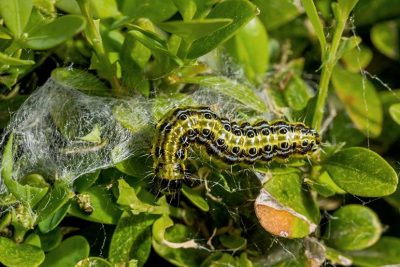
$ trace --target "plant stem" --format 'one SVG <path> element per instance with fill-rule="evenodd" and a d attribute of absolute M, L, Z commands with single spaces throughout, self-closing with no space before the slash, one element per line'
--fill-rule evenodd
<path fill-rule="evenodd" d="M 321 77 L 319 85 L 319 90 L 316 104 L 312 123 L 312 127 L 319 131 L 320 131 L 322 123 L 324 112 L 325 104 L 328 92 L 330 79 L 334 68 L 336 64 L 338 59 L 336 55 L 346 23 L 347 18 L 338 20 L 335 31 L 332 41 L 331 46 L 327 49 L 325 58 L 327 58 L 323 64 Z"/>
<path fill-rule="evenodd" d="M 89 41 L 92 45 L 96 54 L 98 59 L 105 70 L 106 77 L 116 94 L 119 95 L 122 93 L 122 88 L 117 77 L 114 72 L 114 68 L 110 62 L 102 42 L 102 38 L 99 31 L 98 27 L 96 27 L 94 20 L 91 18 L 89 10 L 89 1 L 85 0 L 77 0 L 83 16 L 86 18 L 87 24 L 85 31 L 86 36 Z"/>

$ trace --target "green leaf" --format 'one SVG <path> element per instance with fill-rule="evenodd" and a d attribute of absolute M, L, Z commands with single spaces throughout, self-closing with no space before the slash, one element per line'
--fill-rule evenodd
<path fill-rule="evenodd" d="M 301 9 L 297 6 L 296 6 L 294 2 L 290 0 L 278 0 L 280 1 L 272 0 L 254 0 L 253 2 L 261 11 L 259 16 L 263 23 L 267 29 L 269 31 L 273 30 L 291 21 L 301 14 Z"/>
<path fill-rule="evenodd" d="M 78 4 L 77 1 L 65 0 L 60 0 L 56 1 L 56 7 L 61 10 L 71 14 L 81 14 L 81 12 Z"/>
<path fill-rule="evenodd" d="M 110 267 L 115 266 L 111 264 L 111 263 L 104 259 L 99 257 L 89 257 L 78 262 L 75 266 L 78 267 L 94 267 L 92 266 L 101 267 Z M 132 266 L 128 264 L 129 267 L 131 267 Z"/>
<path fill-rule="evenodd" d="M 174 4 L 171 0 L 131 0 L 127 1 L 122 1 L 122 4 L 120 8 L 121 12 L 126 16 L 130 18 L 147 18 L 156 23 L 163 21 L 169 18 L 174 14 L 175 14 L 177 10 Z"/>
<path fill-rule="evenodd" d="M 382 232 L 382 227 L 378 218 L 374 211 L 365 206 L 355 204 L 351 205 L 347 205 L 334 212 L 329 222 L 325 235 L 327 244 L 335 248 L 342 250 L 359 250 L 370 246 L 377 242 Z"/>
<path fill-rule="evenodd" d="M 32 0 L 0 0 L 0 12 L 3 19 L 6 25 L 14 35 L 17 38 L 21 37 L 24 29 L 28 21 L 33 7 Z"/>
<path fill-rule="evenodd" d="M 347 148 L 340 151 L 327 159 L 323 166 L 325 167 L 333 181 L 342 189 L 351 194 L 368 197 L 378 197 L 388 195 L 395 191 L 398 182 L 398 178 L 396 173 L 390 165 L 380 156 L 374 152 L 368 149 L 360 147 L 353 147 L 351 148 Z"/>
<path fill-rule="evenodd" d="M 346 147 L 357 146 L 361 144 L 365 139 L 365 135 L 361 131 L 354 127 L 352 122 L 347 113 L 345 111 L 338 113 L 333 122 L 329 131 L 329 140 L 336 140 L 337 144 L 343 142 Z"/>
<path fill-rule="evenodd" d="M 55 19 L 51 22 L 40 27 L 34 29 L 28 33 L 28 37 L 24 39 L 22 43 L 25 47 L 38 50 L 43 50 L 51 48 L 58 45 L 72 37 L 74 35 L 83 30 L 85 26 L 85 21 L 84 17 L 76 15 L 66 15 Z"/>
<path fill-rule="evenodd" d="M 100 174 L 100 170 L 96 170 L 96 171 L 89 173 L 83 175 L 74 180 L 73 188 L 74 186 L 75 191 L 80 193 L 87 189 L 94 184 L 97 179 L 98 179 Z"/>
<path fill-rule="evenodd" d="M 17 244 L 11 240 L 4 237 L 0 237 L 0 262 L 7 266 L 11 267 L 15 266 L 16 267 L 25 267 L 39 266 L 43 261 L 45 256 L 43 251 L 38 247 L 27 244 Z"/>
<path fill-rule="evenodd" d="M 321 54 L 323 57 L 326 49 L 326 41 L 325 34 L 323 28 L 323 26 L 321 22 L 316 8 L 314 4 L 314 1 L 310 0 L 301 0 L 302 3 L 308 17 L 318 38 L 320 44 L 321 50 Z"/>
<path fill-rule="evenodd" d="M 350 13 L 353 9 L 359 0 L 338 0 L 337 5 L 340 11 L 342 18 L 345 18 L 346 21 L 350 14 Z M 338 19 L 340 19 L 339 17 Z"/>
<path fill-rule="evenodd" d="M 206 200 L 198 193 L 196 191 L 185 185 L 183 185 L 182 190 L 181 190 L 184 195 L 197 207 L 201 210 L 206 212 L 209 210 L 209 206 Z"/>
<path fill-rule="evenodd" d="M 202 261 L 209 254 L 205 250 L 201 250 L 198 244 L 193 240 L 197 236 L 189 228 L 181 224 L 174 225 L 172 220 L 167 216 L 164 215 L 157 219 L 153 225 L 152 231 L 153 235 L 153 248 L 158 254 L 171 263 L 177 266 L 199 266 Z"/>
<path fill-rule="evenodd" d="M 258 17 L 254 18 L 241 29 L 239 30 L 237 34 L 228 41 L 225 45 L 227 51 L 244 70 L 247 77 L 253 84 L 258 85 L 262 83 L 268 67 L 269 59 L 269 48 L 267 32 Z"/>
<path fill-rule="evenodd" d="M 47 252 L 52 250 L 58 246 L 59 246 L 62 240 L 63 234 L 61 228 L 58 227 L 53 230 L 52 231 L 45 234 L 41 234 L 40 236 L 41 246 L 44 251 Z"/>
<path fill-rule="evenodd" d="M 182 77 L 179 82 L 185 83 L 189 83 L 198 84 L 209 88 L 227 96 L 231 97 L 245 105 L 246 107 L 251 109 L 262 113 L 267 111 L 268 109 L 265 103 L 248 87 L 234 80 L 221 76 L 199 76 L 195 77 Z"/>
<path fill-rule="evenodd" d="M 288 83 L 286 88 L 285 88 L 283 93 L 285 100 L 289 106 L 290 107 L 295 110 L 301 110 L 305 108 L 307 106 L 308 102 L 314 95 L 313 91 L 307 83 L 297 75 L 295 74 L 290 80 Z"/>
<path fill-rule="evenodd" d="M 233 19 L 232 23 L 225 27 L 216 31 L 208 36 L 205 36 L 193 42 L 189 49 L 187 57 L 191 59 L 197 58 L 209 52 L 215 48 L 220 44 L 227 40 L 231 37 L 252 18 L 256 15 L 257 11 L 256 7 L 248 1 L 242 0 L 228 0 L 220 3 L 215 6 L 211 11 L 206 18 L 209 19 L 215 19 L 220 18 Z"/>
<path fill-rule="evenodd" d="M 36 233 L 32 233 L 30 234 L 25 238 L 24 243 L 25 244 L 27 244 L 35 246 L 39 248 L 41 248 L 41 241 L 39 235 L 36 234 Z"/>
<path fill-rule="evenodd" d="M 400 124 L 400 103 L 396 103 L 398 104 L 391 105 L 389 109 L 389 112 L 393 120 L 398 124 Z"/>
<path fill-rule="evenodd" d="M 35 64 L 35 61 L 31 60 L 26 60 L 9 56 L 1 52 L 0 53 L 0 63 L 5 65 L 16 66 L 27 66 Z"/>
<path fill-rule="evenodd" d="M 133 215 L 125 211 L 120 218 L 111 240 L 108 257 L 111 262 L 116 264 L 127 263 L 131 259 L 138 259 L 138 266 L 143 266 L 149 256 L 151 248 L 151 230 L 150 226 L 154 223 L 155 216 L 150 214 L 145 214 Z"/>
<path fill-rule="evenodd" d="M 394 237 L 384 236 L 373 246 L 363 250 L 357 251 L 353 251 L 346 253 L 353 258 L 353 264 L 360 266 L 370 267 L 383 266 L 395 266 L 399 264 L 400 260 L 400 239 Z"/>
<path fill-rule="evenodd" d="M 118 9 L 117 1 L 115 0 L 90 0 L 91 8 L 94 12 L 96 16 L 96 18 L 103 19 L 113 17 L 117 17 L 121 15 Z"/>
<path fill-rule="evenodd" d="M 381 103 L 375 88 L 371 82 L 361 75 L 348 72 L 338 65 L 335 66 L 332 76 L 332 80 L 336 93 L 344 105 L 346 110 L 356 127 L 363 132 L 366 136 L 375 137 L 380 135 L 382 128 L 383 115 Z"/>
<path fill-rule="evenodd" d="M 49 252 L 46 256 L 45 260 L 41 266 L 42 267 L 52 266 L 63 267 L 68 267 L 73 266 L 81 260 L 87 258 L 89 254 L 90 247 L 88 241 L 83 237 L 79 235 L 76 235 L 66 239 L 55 249 Z"/>
<path fill-rule="evenodd" d="M 383 54 L 392 59 L 399 59 L 399 42 L 398 37 L 399 39 L 398 30 L 399 30 L 398 25 L 396 21 L 387 21 L 374 25 L 371 30 L 371 40 L 375 47 Z"/>
<path fill-rule="evenodd" d="M 330 261 L 331 264 L 335 265 L 339 265 L 348 266 L 352 265 L 352 261 L 351 257 L 348 256 L 341 252 L 329 247 L 325 247 L 325 249 L 326 259 Z"/>
<path fill-rule="evenodd" d="M 359 72 L 367 67 L 371 61 L 373 56 L 373 52 L 372 51 L 369 47 L 361 45 L 349 51 L 344 53 L 342 57 L 342 61 L 346 69 L 352 72 Z"/>
<path fill-rule="evenodd" d="M 247 240 L 244 238 L 239 236 L 229 235 L 223 235 L 219 237 L 219 239 L 222 245 L 226 248 L 231 249 L 235 251 L 240 250 L 245 248 L 247 244 Z"/>
<path fill-rule="evenodd" d="M 334 196 L 332 195 L 338 194 L 342 194 L 346 193 L 334 183 L 328 173 L 325 171 L 314 180 L 313 179 L 310 183 L 312 184 L 313 189 L 317 191 L 320 195 L 327 197 Z"/>
<path fill-rule="evenodd" d="M 214 32 L 232 23 L 232 19 L 217 18 L 215 19 L 200 19 L 188 21 L 170 21 L 158 24 L 159 27 L 164 30 L 173 34 L 175 34 L 181 37 L 189 43 L 191 43 L 196 40 L 200 38 L 205 36 L 210 35 Z"/>
<path fill-rule="evenodd" d="M 81 194 L 85 196 L 85 201 L 84 205 L 90 207 L 93 211 L 88 214 L 82 209 L 76 201 L 73 202 L 69 212 L 72 215 L 89 221 L 106 224 L 117 224 L 119 218 L 121 214 L 121 212 L 114 203 L 114 200 L 111 192 L 103 186 L 97 185 L 82 191 Z"/>
<path fill-rule="evenodd" d="M 336 59 L 339 60 L 343 55 L 344 54 L 349 52 L 358 47 L 361 42 L 361 38 L 357 36 L 351 36 L 350 38 L 344 37 L 342 37 L 341 41 L 336 54 Z"/>
<path fill-rule="evenodd" d="M 109 88 L 97 77 L 89 72 L 77 69 L 65 68 L 57 68 L 52 71 L 51 76 L 54 80 L 61 84 L 81 91 L 87 94 L 93 95 L 104 96 L 109 95 Z"/>
<path fill-rule="evenodd" d="M 135 39 L 135 37 L 128 33 L 124 41 L 120 52 L 120 56 L 121 70 L 122 80 L 126 87 L 135 89 L 144 95 L 148 96 L 150 92 L 150 85 L 148 80 L 144 69 L 151 55 L 151 51 L 142 44 Z M 153 25 L 151 24 L 147 26 L 153 29 Z"/>
<path fill-rule="evenodd" d="M 46 194 L 48 190 L 48 187 L 35 187 L 27 185 L 22 185 L 16 181 L 12 177 L 13 163 L 13 144 L 14 134 L 11 134 L 6 144 L 5 148 L 3 152 L 2 165 L 1 175 L 3 179 L 5 185 L 9 191 L 11 193 L 19 200 L 24 203 L 28 204 L 29 206 L 34 207 Z"/>
<path fill-rule="evenodd" d="M 53 186 L 49 191 L 39 203 L 35 210 L 37 211 L 38 215 L 38 223 L 45 219 L 51 216 L 64 206 L 64 205 L 73 195 L 69 187 L 64 181 L 60 180 L 56 180 Z"/>
<path fill-rule="evenodd" d="M 51 231 L 58 226 L 59 223 L 63 220 L 67 213 L 70 207 L 70 203 L 69 202 L 65 204 L 60 208 L 53 214 L 49 216 L 45 219 L 39 222 L 39 228 L 42 233 L 47 233 Z"/>
<path fill-rule="evenodd" d="M 116 168 L 123 173 L 133 177 L 142 178 L 146 176 L 146 175 L 152 167 L 152 161 L 150 160 L 143 161 L 143 159 L 145 155 L 135 155 L 115 165 Z"/>
<path fill-rule="evenodd" d="M 129 25 L 132 30 L 127 33 L 134 37 L 134 38 L 152 51 L 154 56 L 160 57 L 160 56 L 164 56 L 171 61 L 170 66 L 178 66 L 183 65 L 182 60 L 169 51 L 168 46 L 166 41 L 161 38 L 156 34 L 148 30 L 139 27 L 134 25 Z M 169 69 L 164 67 L 163 69 Z"/>
<path fill-rule="evenodd" d="M 197 9 L 197 4 L 195 3 L 199 1 L 193 0 L 173 0 L 173 1 L 179 12 L 182 16 L 184 21 L 187 21 L 192 19 L 196 13 Z"/>

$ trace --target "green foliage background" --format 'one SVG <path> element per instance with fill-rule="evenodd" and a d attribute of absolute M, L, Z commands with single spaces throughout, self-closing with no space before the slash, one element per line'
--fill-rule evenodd
<path fill-rule="evenodd" d="M 399 0 L 252 0 L 58 0 L 0 0 L 0 127 L 5 128 L 11 116 L 36 88 L 49 78 L 90 95 L 120 98 L 141 97 L 159 102 L 174 101 L 204 86 L 243 104 L 243 117 L 266 115 L 285 118 L 290 121 L 302 120 L 323 134 L 322 154 L 311 159 L 253 167 L 260 175 L 271 178 L 260 184 L 253 172 L 227 172 L 193 159 L 191 171 L 205 180 L 200 184 L 185 185 L 176 204 L 164 196 L 153 194 L 147 173 L 150 169 L 139 154 L 110 168 L 83 175 L 70 184 L 61 179 L 46 180 L 39 171 L 24 177 L 13 177 L 13 134 L 5 137 L 1 167 L 1 179 L 7 189 L 0 197 L 0 262 L 7 266 L 150 266 L 157 264 L 183 266 L 317 266 L 325 264 L 372 266 L 400 264 L 400 192 L 398 188 L 400 117 L 399 51 L 400 5 Z M 261 190 L 271 199 L 254 203 Z M 93 131 L 88 138 L 99 138 L 100 134 Z M 263 217 L 261 210 L 276 215 Z M 287 213 L 274 214 L 277 207 Z"/>

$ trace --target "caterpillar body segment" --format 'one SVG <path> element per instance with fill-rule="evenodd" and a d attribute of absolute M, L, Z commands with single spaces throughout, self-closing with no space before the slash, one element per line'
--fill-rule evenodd
<path fill-rule="evenodd" d="M 261 121 L 252 124 L 245 122 L 238 122 L 219 117 L 207 107 L 181 107 L 170 111 L 160 120 L 156 127 L 156 133 L 153 144 L 152 153 L 154 161 L 154 170 L 160 189 L 164 193 L 174 193 L 179 190 L 185 177 L 185 163 L 190 145 L 195 145 L 206 152 L 210 156 L 229 165 L 234 165 L 238 164 L 251 165 L 257 162 L 266 163 L 276 159 L 283 159 L 293 156 L 303 156 L 312 153 L 317 150 L 320 144 L 319 134 L 314 130 L 301 123 L 290 123 L 280 120 L 271 122 Z"/>

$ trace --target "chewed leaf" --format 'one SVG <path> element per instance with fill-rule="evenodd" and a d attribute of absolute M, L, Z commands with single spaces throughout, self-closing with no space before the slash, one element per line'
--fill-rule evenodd
<path fill-rule="evenodd" d="M 317 207 L 311 196 L 307 194 L 303 191 L 300 178 L 297 173 L 290 173 L 281 175 L 275 175 L 263 185 L 264 186 L 256 200 L 255 205 L 256 214 L 262 226 L 270 233 L 284 237 L 291 238 L 300 238 L 306 236 L 315 231 L 319 218 L 319 212 Z"/>

